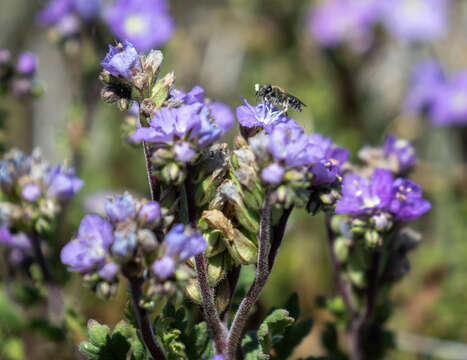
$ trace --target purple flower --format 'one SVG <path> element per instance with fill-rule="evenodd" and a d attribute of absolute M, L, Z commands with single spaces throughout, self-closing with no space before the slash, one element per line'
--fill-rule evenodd
<path fill-rule="evenodd" d="M 136 213 L 136 208 L 134 200 L 132 196 L 127 192 L 122 195 L 117 195 L 110 199 L 106 200 L 104 205 L 106 213 L 111 222 L 122 222 L 131 217 L 134 217 Z"/>
<path fill-rule="evenodd" d="M 115 47 L 109 44 L 109 50 L 104 60 L 100 63 L 102 67 L 112 75 L 116 77 L 121 77 L 129 81 L 133 75 L 133 71 L 137 70 L 141 71 L 141 62 L 137 51 L 133 44 L 126 40 L 123 45 L 119 45 Z"/>
<path fill-rule="evenodd" d="M 54 25 L 60 21 L 66 14 L 70 13 L 73 9 L 73 0 L 51 0 L 48 4 L 39 14 L 37 20 L 42 25 Z"/>
<path fill-rule="evenodd" d="M 410 221 L 419 217 L 430 210 L 431 206 L 430 202 L 422 198 L 422 191 L 419 185 L 409 180 L 401 178 L 399 178 L 394 181 L 392 199 L 387 207 L 389 211 L 394 214 L 396 220 L 405 221 Z"/>
<path fill-rule="evenodd" d="M 358 1 L 348 0 L 331 0 L 324 3 L 313 11 L 309 16 L 308 25 L 309 31 L 323 47 L 332 48 L 348 43 L 355 51 L 365 51 L 369 46 L 372 40 L 372 27 L 379 18 L 381 8 L 377 0 Z"/>
<path fill-rule="evenodd" d="M 157 260 L 153 263 L 152 268 L 153 272 L 161 279 L 164 280 L 171 276 L 175 271 L 175 261 L 169 256 L 163 256 L 163 257 Z"/>
<path fill-rule="evenodd" d="M 465 71 L 455 75 L 439 88 L 435 95 L 432 108 L 430 114 L 430 119 L 435 125 L 466 124 L 467 122 L 467 71 Z"/>
<path fill-rule="evenodd" d="M 125 260 L 131 257 L 137 245 L 137 236 L 135 231 L 135 227 L 131 226 L 126 226 L 124 228 L 114 232 L 114 241 L 111 247 L 111 251 L 113 255 L 121 259 L 121 260 Z"/>
<path fill-rule="evenodd" d="M 233 126 L 234 120 L 234 116 L 230 108 L 226 105 L 220 102 L 206 102 L 204 95 L 204 89 L 200 86 L 196 84 L 187 94 L 177 89 L 171 90 L 171 96 L 175 99 L 179 101 L 184 103 L 185 105 L 200 104 L 204 105 L 205 108 L 200 108 L 206 112 L 206 107 L 210 118 L 213 118 L 213 123 L 217 125 L 222 131 L 222 135 L 226 133 Z"/>
<path fill-rule="evenodd" d="M 389 204 L 392 195 L 393 179 L 392 173 L 388 170 L 384 169 L 375 169 L 371 178 L 366 178 L 356 174 L 351 174 L 346 176 L 343 181 L 342 195 L 342 199 L 337 202 L 335 212 L 339 214 L 348 213 L 352 215 L 357 215 L 376 210 L 385 208 Z"/>
<path fill-rule="evenodd" d="M 314 145 L 316 157 L 311 169 L 312 174 L 314 175 L 313 184 L 318 185 L 331 184 L 336 180 L 336 176 L 340 174 L 342 165 L 348 160 L 349 154 L 348 150 L 334 145 L 330 138 L 325 138 L 319 134 L 312 134 L 310 137 L 310 143 Z"/>
<path fill-rule="evenodd" d="M 446 80 L 445 77 L 444 72 L 441 66 L 437 61 L 431 60 L 427 60 L 417 65 L 412 75 L 411 83 L 411 87 L 404 104 L 404 109 L 410 112 L 421 113 L 431 108 L 439 90 L 443 87 Z"/>
<path fill-rule="evenodd" d="M 107 281 L 112 281 L 117 275 L 120 269 L 119 265 L 114 262 L 107 262 L 103 267 L 99 269 L 98 274 L 100 277 Z"/>
<path fill-rule="evenodd" d="M 185 261 L 190 257 L 198 255 L 206 249 L 207 244 L 202 235 L 194 231 L 189 227 L 185 227 L 181 224 L 175 224 L 165 238 L 164 243 L 167 247 L 165 255 L 174 257 L 178 256 L 180 261 Z"/>
<path fill-rule="evenodd" d="M 282 123 L 283 124 L 276 125 L 269 136 L 269 150 L 276 162 L 284 163 L 287 167 L 291 167 L 307 165 L 316 160 L 317 155 L 315 152 L 316 149 L 310 144 L 309 140 L 302 127 L 301 127 L 296 124 Z"/>
<path fill-rule="evenodd" d="M 109 222 L 96 215 L 86 215 L 83 219 L 80 225 L 77 238 L 69 242 L 61 251 L 61 262 L 69 266 L 71 271 L 89 271 L 99 264 L 103 262 L 108 253 L 109 247 L 113 241 L 112 226 Z"/>
<path fill-rule="evenodd" d="M 47 192 L 49 196 L 57 196 L 59 199 L 64 201 L 70 199 L 74 194 L 80 190 L 84 183 L 80 178 L 76 177 L 74 169 L 65 169 L 62 165 L 57 165 L 48 169 L 48 170 L 45 176 L 44 183 L 47 188 Z"/>
<path fill-rule="evenodd" d="M 25 233 L 21 232 L 14 234 L 11 233 L 9 227 L 7 223 L 3 223 L 0 228 L 0 243 L 9 246 L 14 249 L 18 249 L 23 251 L 27 251 L 31 249 L 31 245 L 30 240 Z"/>
<path fill-rule="evenodd" d="M 23 199 L 24 199 L 29 202 L 33 202 L 37 200 L 37 199 L 41 194 L 41 190 L 40 186 L 34 183 L 30 183 L 25 185 L 22 189 L 21 196 L 22 194 Z"/>
<path fill-rule="evenodd" d="M 261 175 L 262 179 L 267 183 L 274 184 L 278 184 L 281 182 L 285 171 L 283 167 L 276 163 L 272 163 L 263 169 Z"/>
<path fill-rule="evenodd" d="M 383 146 L 384 155 L 388 158 L 394 157 L 397 161 L 398 165 L 398 172 L 405 173 L 410 170 L 415 166 L 416 158 L 416 154 L 415 150 L 408 140 L 401 139 L 396 137 L 392 135 L 388 135 Z"/>
<path fill-rule="evenodd" d="M 138 220 L 142 223 L 146 225 L 151 225 L 158 222 L 160 220 L 161 216 L 161 211 L 159 203 L 155 201 L 147 201 L 141 208 L 138 213 Z"/>
<path fill-rule="evenodd" d="M 224 360 L 226 359 L 222 356 L 224 355 L 216 355 L 209 360 Z"/>
<path fill-rule="evenodd" d="M 37 57 L 34 53 L 27 51 L 28 52 L 23 52 L 19 57 L 16 66 L 16 70 L 20 73 L 24 75 L 32 75 L 36 72 L 37 66 L 37 61 L 38 63 Z"/>
<path fill-rule="evenodd" d="M 214 143 L 222 135 L 222 129 L 214 123 L 210 121 L 208 110 L 205 106 L 199 103 L 194 103 L 190 105 L 183 105 L 177 108 L 170 108 L 165 107 L 157 111 L 155 115 L 150 120 L 150 127 L 144 127 L 137 129 L 132 136 L 132 140 L 136 142 L 141 141 L 145 141 L 160 144 L 165 144 L 174 146 L 174 150 L 177 160 L 184 162 L 188 162 L 192 159 L 196 152 Z"/>
<path fill-rule="evenodd" d="M 128 40 L 132 42 L 139 51 L 146 51 L 164 44 L 171 38 L 175 26 L 173 20 L 168 12 L 167 2 L 164 0 L 117 0 L 114 4 L 108 11 L 105 17 L 108 24 L 113 33 L 122 40 Z"/>
<path fill-rule="evenodd" d="M 242 98 L 244 105 L 237 107 L 236 113 L 239 124 L 243 127 L 248 128 L 261 127 L 269 134 L 275 126 L 280 123 L 285 123 L 293 120 L 284 115 L 283 111 L 278 109 L 269 103 L 267 102 L 262 102 L 255 106 L 249 104 L 246 99 Z"/>
<path fill-rule="evenodd" d="M 449 0 L 392 0 L 384 2 L 383 21 L 388 29 L 396 38 L 416 42 L 424 42 L 433 40 L 440 37 L 446 31 L 449 6 Z"/>
<path fill-rule="evenodd" d="M 99 13 L 101 9 L 101 4 L 102 0 L 74 0 L 74 7 L 77 13 L 83 18 L 87 20 L 89 20 L 95 18 Z"/>

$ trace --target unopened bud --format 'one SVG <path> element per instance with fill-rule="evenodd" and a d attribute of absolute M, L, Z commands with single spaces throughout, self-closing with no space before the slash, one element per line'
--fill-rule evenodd
<path fill-rule="evenodd" d="M 143 59 L 142 64 L 143 62 L 143 70 L 150 76 L 154 78 L 157 77 L 158 73 L 159 73 L 161 65 L 163 61 L 163 53 L 159 50 L 151 50 Z"/>
<path fill-rule="evenodd" d="M 382 239 L 380 235 L 377 231 L 373 230 L 369 230 L 365 232 L 364 236 L 367 246 L 370 246 L 368 247 L 373 248 L 377 246 L 382 244 Z"/>
<path fill-rule="evenodd" d="M 121 111 L 125 111 L 129 109 L 130 109 L 131 105 L 131 101 L 127 99 L 123 98 L 122 98 L 118 100 L 117 104 L 119 108 Z"/>
<path fill-rule="evenodd" d="M 341 262 L 345 262 L 348 258 L 349 252 L 349 247 L 350 243 L 349 239 L 343 237 L 339 237 L 335 239 L 335 241 L 333 245 L 334 251 L 338 260 Z"/>
<path fill-rule="evenodd" d="M 189 283 L 185 288 L 185 292 L 188 297 L 196 303 L 201 305 L 202 303 L 202 299 L 200 289 L 198 285 L 198 283 L 196 279 L 191 279 Z"/>
<path fill-rule="evenodd" d="M 143 229 L 138 231 L 137 235 L 138 239 L 138 242 L 144 252 L 150 252 L 154 251 L 157 247 L 158 243 L 156 237 L 153 232 L 147 229 Z"/>
<path fill-rule="evenodd" d="M 163 180 L 167 183 L 180 184 L 185 178 L 185 173 L 180 167 L 177 163 L 172 162 L 167 165 L 163 168 L 162 173 Z"/>
<path fill-rule="evenodd" d="M 175 81 L 175 76 L 173 72 L 167 74 L 159 81 L 155 84 L 151 90 L 151 96 L 150 96 L 153 101 L 155 105 L 155 110 L 159 109 L 167 98 L 172 87 Z"/>
<path fill-rule="evenodd" d="M 165 149 L 162 148 L 157 150 L 153 153 L 151 160 L 153 164 L 158 165 L 164 165 L 173 160 L 174 159 L 174 155 L 172 151 Z"/>
<path fill-rule="evenodd" d="M 114 92 L 110 89 L 106 87 L 104 87 L 101 91 L 101 97 L 104 102 L 109 103 L 113 103 L 119 100 L 119 96 Z"/>

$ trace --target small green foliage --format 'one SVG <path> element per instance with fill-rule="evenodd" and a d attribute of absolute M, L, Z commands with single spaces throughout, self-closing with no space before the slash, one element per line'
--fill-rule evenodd
<path fill-rule="evenodd" d="M 256 332 L 252 331 L 247 333 L 243 339 L 241 344 L 244 355 L 244 360 L 265 360 L 269 357 L 263 353 L 262 347 L 258 340 Z"/>
<path fill-rule="evenodd" d="M 327 323 L 325 329 L 322 334 L 322 343 L 324 347 L 327 351 L 329 359 L 332 360 L 348 360 L 347 356 L 342 352 L 339 346 L 338 339 L 338 334 L 337 329 L 335 323 Z"/>
<path fill-rule="evenodd" d="M 150 358 L 145 346 L 141 342 L 137 335 L 136 329 L 132 326 L 123 320 L 118 323 L 111 334 L 108 326 L 100 324 L 96 321 L 91 319 L 88 323 L 88 330 L 89 340 L 81 342 L 79 346 L 79 351 L 90 360 L 149 360 Z"/>
<path fill-rule="evenodd" d="M 268 354 L 275 344 L 281 340 L 286 329 L 288 327 L 295 321 L 294 318 L 290 317 L 288 311 L 283 309 L 274 310 L 269 316 L 268 315 L 261 325 L 257 333 L 258 339 L 262 346 L 264 353 Z"/>

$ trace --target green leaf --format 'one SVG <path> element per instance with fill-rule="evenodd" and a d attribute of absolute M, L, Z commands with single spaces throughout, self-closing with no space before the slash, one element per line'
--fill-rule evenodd
<path fill-rule="evenodd" d="M 256 332 L 252 331 L 247 333 L 243 339 L 241 344 L 244 355 L 244 360 L 267 360 L 268 356 L 263 353 L 261 344 L 259 343 Z"/>
<path fill-rule="evenodd" d="M 258 340 L 262 346 L 264 354 L 269 354 L 270 350 L 274 345 L 276 343 L 282 339 L 284 333 L 287 327 L 288 327 L 294 322 L 293 318 L 289 316 L 289 312 L 284 309 L 279 309 L 275 310 L 268 316 L 267 316 L 261 325 L 257 333 Z"/>

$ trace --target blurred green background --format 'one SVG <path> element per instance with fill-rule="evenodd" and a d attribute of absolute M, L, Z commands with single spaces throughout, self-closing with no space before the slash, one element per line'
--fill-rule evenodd
<path fill-rule="evenodd" d="M 342 80 L 326 54 L 322 52 L 306 29 L 307 14 L 313 2 L 296 0 L 180 0 L 171 2 L 171 13 L 177 24 L 176 34 L 163 49 L 165 57 L 162 73 L 175 71 L 177 88 L 188 90 L 197 83 L 204 88 L 208 97 L 227 103 L 232 109 L 241 104 L 240 95 L 254 102 L 254 83 L 272 83 L 285 88 L 308 105 L 302 113 L 292 115 L 309 131 L 316 131 L 330 137 L 339 145 L 348 147 L 354 155 L 363 144 L 379 145 L 388 131 L 412 140 L 419 154 L 419 163 L 413 179 L 420 183 L 433 206 L 433 210 L 414 225 L 423 234 L 423 243 L 412 255 L 412 272 L 395 288 L 392 296 L 397 308 L 388 326 L 402 337 L 406 333 L 467 343 L 467 131 L 463 128 L 435 128 L 423 119 L 403 117 L 400 110 L 413 64 L 434 52 L 448 69 L 457 70 L 467 66 L 467 3 L 463 1 L 452 2 L 449 37 L 429 46 L 410 46 L 382 36 L 378 48 L 358 71 L 351 71 L 357 107 L 350 107 L 342 93 Z M 42 2 L 30 0 L 1 0 L 0 5 L 0 47 L 9 48 L 14 54 L 29 49 L 39 55 L 39 77 L 46 89 L 44 96 L 30 104 L 6 97 L 0 99 L 0 107 L 9 114 L 3 139 L 8 147 L 18 147 L 26 151 L 39 146 L 50 162 L 67 161 L 77 166 L 86 184 L 70 208 L 70 224 L 63 241 L 70 238 L 87 209 L 93 209 L 100 194 L 128 189 L 143 196 L 149 196 L 142 152 L 124 144 L 121 127 L 125 115 L 112 106 L 101 103 L 91 81 L 83 81 L 82 70 L 94 77 L 98 61 L 107 49 L 96 55 L 85 41 L 79 51 L 67 55 L 52 41 L 47 31 L 36 26 L 33 19 Z M 292 218 L 272 277 L 262 297 L 260 310 L 264 312 L 271 306 L 282 304 L 292 292 L 298 292 L 304 316 L 313 316 L 315 325 L 311 334 L 298 349 L 296 357 L 322 354 L 319 335 L 331 315 L 317 308 L 316 297 L 334 294 L 334 289 L 322 216 L 313 217 L 303 211 L 296 211 Z M 122 285 L 117 299 L 103 303 L 81 286 L 77 275 L 67 288 L 65 303 L 83 311 L 86 318 L 92 317 L 113 326 L 120 318 L 126 295 Z M 27 359 L 68 359 L 74 356 L 66 345 L 45 344 L 35 334 L 25 335 Z M 388 359 L 424 359 L 428 357 L 394 349 Z M 96 112 L 87 117 L 85 105 L 95 99 Z M 227 138 L 231 141 L 237 130 L 233 130 Z M 0 313 L 0 324 L 7 315 Z"/>

